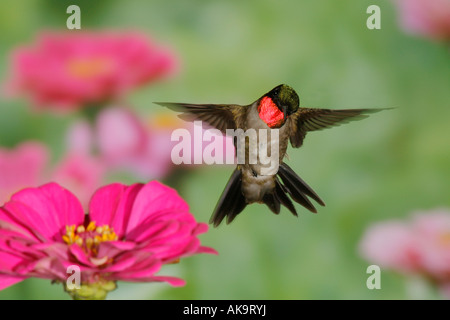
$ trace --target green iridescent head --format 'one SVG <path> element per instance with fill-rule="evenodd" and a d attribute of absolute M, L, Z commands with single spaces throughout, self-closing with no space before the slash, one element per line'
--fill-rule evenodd
<path fill-rule="evenodd" d="M 288 116 L 297 111 L 299 107 L 299 97 L 293 88 L 285 84 L 281 84 L 273 89 L 265 95 L 271 98 L 272 100 L 283 113 L 288 115 Z"/>

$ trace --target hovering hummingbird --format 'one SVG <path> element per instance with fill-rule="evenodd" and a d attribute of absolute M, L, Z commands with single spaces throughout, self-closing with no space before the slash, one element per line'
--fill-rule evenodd
<path fill-rule="evenodd" d="M 335 126 L 355 120 L 366 118 L 368 115 L 386 109 L 343 109 L 339 110 L 299 107 L 299 95 L 289 86 L 282 83 L 249 105 L 223 104 L 155 103 L 183 113 L 180 117 L 186 120 L 201 120 L 218 129 L 225 135 L 228 129 L 256 129 L 266 129 L 270 132 L 278 128 L 278 147 L 279 167 L 271 174 L 263 174 L 263 170 L 268 168 L 260 162 L 252 163 L 248 162 L 248 154 L 252 152 L 249 148 L 249 143 L 245 144 L 246 161 L 235 168 L 219 200 L 211 217 L 210 221 L 216 228 L 226 216 L 227 224 L 231 223 L 235 218 L 250 203 L 265 203 L 274 214 L 279 214 L 281 205 L 285 206 L 293 215 L 297 216 L 297 212 L 290 198 L 312 212 L 317 213 L 316 209 L 309 198 L 313 199 L 322 206 L 326 206 L 322 200 L 283 160 L 285 156 L 289 140 L 293 148 L 298 148 L 302 146 L 304 138 L 309 131 L 315 131 Z M 268 149 L 274 141 L 269 138 Z"/>

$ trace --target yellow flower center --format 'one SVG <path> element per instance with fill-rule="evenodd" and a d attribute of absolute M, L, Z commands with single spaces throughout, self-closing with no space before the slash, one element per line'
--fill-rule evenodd
<path fill-rule="evenodd" d="M 168 113 L 159 113 L 161 114 L 156 114 L 151 117 L 151 118 L 147 120 L 151 128 L 162 129 L 171 129 L 178 128 L 186 126 L 185 125 L 182 120 L 181 120 L 173 115 Z"/>
<path fill-rule="evenodd" d="M 67 62 L 67 69 L 70 75 L 83 80 L 89 79 L 94 77 L 99 76 L 105 75 L 111 72 L 113 65 L 111 61 L 107 59 L 103 58 L 96 58 L 82 59 L 73 59 Z"/>
<path fill-rule="evenodd" d="M 62 236 L 64 242 L 69 245 L 76 244 L 82 248 L 84 252 L 92 256 L 96 256 L 98 252 L 99 243 L 109 241 L 114 241 L 118 239 L 118 238 L 114 230 L 107 225 L 100 226 L 96 226 L 95 222 L 92 220 L 86 228 L 82 224 L 77 227 L 74 225 L 66 226 L 66 234 Z"/>
<path fill-rule="evenodd" d="M 439 238 L 439 243 L 444 246 L 450 246 L 450 232 L 446 232 L 439 235 L 438 240 Z"/>

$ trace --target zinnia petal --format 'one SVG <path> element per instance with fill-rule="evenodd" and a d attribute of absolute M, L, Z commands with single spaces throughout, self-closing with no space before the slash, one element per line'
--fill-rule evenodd
<path fill-rule="evenodd" d="M 131 215 L 126 229 L 128 233 L 131 231 L 147 219 L 160 213 L 167 212 L 167 217 L 171 216 L 170 212 L 179 211 L 183 211 L 188 212 L 189 208 L 187 204 L 178 194 L 174 189 L 167 187 L 156 181 L 151 181 L 144 186 L 136 197 L 133 207 L 132 215 Z M 191 215 L 185 215 L 181 218 L 194 220 Z"/>
<path fill-rule="evenodd" d="M 115 231 L 120 239 L 124 233 L 127 227 L 131 212 L 134 205 L 135 198 L 143 186 L 142 184 L 135 184 L 130 187 L 117 183 L 100 188 L 93 196 L 90 203 L 90 217 L 91 221 L 95 221 L 97 225 L 108 225 L 114 228 Z"/>
<path fill-rule="evenodd" d="M 27 188 L 13 195 L 10 202 L 6 203 L 4 207 L 7 212 L 22 225 L 26 225 L 36 234 L 38 233 L 45 238 L 40 241 L 52 239 L 56 236 L 59 237 L 60 232 L 68 225 L 77 225 L 83 222 L 84 218 L 83 210 L 79 201 L 68 191 L 54 183 L 50 183 L 37 188 Z"/>
<path fill-rule="evenodd" d="M 0 290 L 6 289 L 8 287 L 24 280 L 26 277 L 15 276 L 11 276 L 3 274 L 0 273 Z"/>

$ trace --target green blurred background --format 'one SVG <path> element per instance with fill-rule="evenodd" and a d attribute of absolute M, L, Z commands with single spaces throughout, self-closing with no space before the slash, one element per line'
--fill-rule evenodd
<path fill-rule="evenodd" d="M 44 29 L 66 30 L 66 6 L 77 3 L 81 8 L 82 29 L 139 30 L 168 46 L 177 54 L 181 63 L 180 72 L 174 78 L 134 91 L 129 100 L 135 109 L 150 114 L 159 110 L 151 101 L 176 101 L 206 103 L 249 103 L 280 83 L 290 84 L 299 93 L 302 106 L 338 108 L 393 107 L 397 109 L 376 114 L 365 120 L 325 131 L 309 133 L 302 149 L 289 151 L 289 165 L 310 184 L 327 204 L 314 215 L 297 205 L 299 217 L 295 218 L 284 208 L 279 216 L 274 215 L 263 205 L 251 205 L 230 225 L 223 225 L 201 236 L 203 244 L 217 249 L 220 256 L 200 255 L 182 260 L 180 264 L 164 266 L 160 273 L 180 276 L 188 281 L 185 287 L 173 288 L 166 284 L 139 284 L 119 283 L 119 289 L 109 295 L 110 299 L 412 299 L 406 278 L 382 270 L 381 290 L 368 290 L 366 284 L 368 263 L 359 257 L 357 247 L 364 230 L 373 222 L 406 216 L 416 210 L 450 206 L 450 60 L 449 48 L 443 44 L 405 34 L 398 26 L 395 8 L 390 1 L 359 0 L 251 1 L 153 1 L 136 0 L 122 1 L 2 0 L 0 7 L 0 79 L 5 79 L 8 73 L 8 54 L 16 46 L 32 42 L 38 32 Z M 46 113 L 31 113 L 25 100 L 0 100 L 0 146 L 9 148 L 27 139 L 38 139 L 48 144 L 57 156 L 64 148 L 63 133 L 76 116 L 59 117 Z M 175 187 L 188 202 L 197 220 L 207 222 L 232 170 L 230 166 L 205 166 L 164 182 Z M 69 299 L 60 285 L 51 285 L 48 280 L 30 279 L 0 292 L 0 299 Z M 367 30 L 367 6 L 377 4 L 381 9 L 381 30 Z"/>

